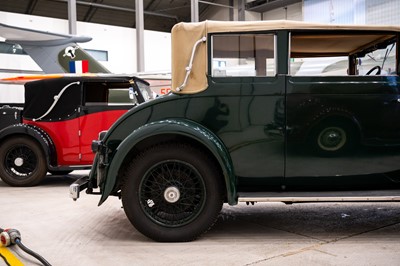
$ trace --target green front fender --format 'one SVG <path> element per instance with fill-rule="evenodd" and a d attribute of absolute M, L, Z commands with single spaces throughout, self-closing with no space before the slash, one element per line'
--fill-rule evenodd
<path fill-rule="evenodd" d="M 231 206 L 237 204 L 236 185 L 236 177 L 234 174 L 233 164 L 229 152 L 223 143 L 213 132 L 199 124 L 190 120 L 182 119 L 167 119 L 147 124 L 135 130 L 123 140 L 117 148 L 112 160 L 109 165 L 102 191 L 102 196 L 100 200 L 99 205 L 103 203 L 108 197 L 112 191 L 115 185 L 117 176 L 120 169 L 125 158 L 134 147 L 140 142 L 149 137 L 165 134 L 169 134 L 182 135 L 191 138 L 200 143 L 212 153 L 221 167 L 224 177 L 226 185 L 228 202 Z"/>

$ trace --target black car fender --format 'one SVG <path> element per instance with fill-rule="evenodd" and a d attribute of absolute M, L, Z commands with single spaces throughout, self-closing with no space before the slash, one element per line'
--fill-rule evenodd
<path fill-rule="evenodd" d="M 54 143 L 48 134 L 40 128 L 36 126 L 25 124 L 20 123 L 9 126 L 5 128 L 0 131 L 0 144 L 4 140 L 10 137 L 17 135 L 25 135 L 28 137 L 33 138 L 38 141 L 43 150 L 45 154 L 48 167 L 51 168 L 57 165 L 57 155 Z"/>

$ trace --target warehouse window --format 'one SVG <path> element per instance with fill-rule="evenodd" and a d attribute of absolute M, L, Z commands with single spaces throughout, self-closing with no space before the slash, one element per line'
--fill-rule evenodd
<path fill-rule="evenodd" d="M 26 54 L 26 53 L 23 49 L 19 44 L 13 44 L 2 42 L 0 42 L 0 53 L 7 54 Z"/>
<path fill-rule="evenodd" d="M 108 61 L 108 51 L 101 50 L 85 49 L 85 51 L 89 53 L 92 57 L 98 61 Z"/>

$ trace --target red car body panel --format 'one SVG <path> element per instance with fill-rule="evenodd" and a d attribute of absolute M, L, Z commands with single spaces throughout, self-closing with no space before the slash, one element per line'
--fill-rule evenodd
<path fill-rule="evenodd" d="M 59 166 L 68 165 L 87 165 L 92 163 L 94 156 L 94 154 L 91 149 L 92 140 L 97 139 L 99 132 L 109 129 L 114 122 L 128 110 L 109 110 L 85 115 L 73 119 L 55 122 L 50 122 L 34 121 L 23 119 L 23 123 L 39 127 L 49 135 L 53 141 L 55 145 L 57 153 L 57 161 Z"/>

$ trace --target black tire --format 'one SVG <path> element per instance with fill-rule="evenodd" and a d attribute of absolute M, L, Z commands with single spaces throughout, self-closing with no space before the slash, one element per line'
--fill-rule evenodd
<path fill-rule="evenodd" d="M 149 148 L 133 160 L 127 168 L 124 175 L 124 183 L 122 189 L 122 201 L 125 212 L 133 226 L 144 235 L 156 241 L 165 242 L 173 242 L 190 241 L 195 239 L 210 229 L 215 222 L 222 207 L 223 202 L 222 183 L 221 175 L 213 160 L 209 159 L 203 152 L 187 144 L 166 143 Z"/>
<path fill-rule="evenodd" d="M 53 175 L 66 175 L 72 172 L 74 170 L 63 170 L 65 171 L 59 170 L 61 171 L 49 171 L 49 173 L 51 173 Z"/>
<path fill-rule="evenodd" d="M 12 186 L 32 186 L 36 185 L 43 180 L 47 172 L 47 167 L 44 154 L 40 146 L 35 140 L 25 137 L 16 137 L 8 139 L 1 143 L 0 156 L 0 178 L 6 183 Z"/>
<path fill-rule="evenodd" d="M 343 121 L 328 121 L 322 123 L 316 127 L 311 135 L 311 144 L 314 151 L 320 155 L 325 156 L 336 156 L 351 152 L 355 145 L 357 141 L 355 128 L 349 122 Z"/>

